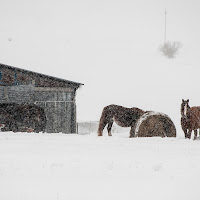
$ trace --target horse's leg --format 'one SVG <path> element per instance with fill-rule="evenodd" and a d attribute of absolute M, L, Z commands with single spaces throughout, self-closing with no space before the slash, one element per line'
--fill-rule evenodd
<path fill-rule="evenodd" d="M 185 138 L 188 138 L 188 134 L 187 131 L 188 133 L 186 126 L 187 128 L 186 124 L 187 126 L 187 122 L 185 118 L 181 117 L 181 126 L 183 131 L 185 135 Z"/>
<path fill-rule="evenodd" d="M 197 137 L 197 130 L 198 129 L 194 130 L 194 141 Z"/>
<path fill-rule="evenodd" d="M 130 136 L 130 138 L 135 137 L 135 132 L 136 124 L 134 123 L 131 127 L 130 134 L 129 138 Z"/>
<path fill-rule="evenodd" d="M 100 120 L 98 130 L 98 136 L 102 136 L 103 134 L 103 130 L 107 124 L 107 121 L 103 120 Z"/>
<path fill-rule="evenodd" d="M 102 136 L 103 134 L 103 130 L 108 123 L 110 118 L 110 117 L 106 111 L 106 110 L 104 107 L 99 123 L 98 132 L 98 136 Z"/>
<path fill-rule="evenodd" d="M 183 129 L 185 136 L 185 138 L 188 138 L 187 131 L 187 129 L 185 128 Z"/>
<path fill-rule="evenodd" d="M 190 140 L 192 131 L 193 130 L 189 129 L 187 137 L 188 137 Z"/>
<path fill-rule="evenodd" d="M 112 109 L 113 108 L 109 106 L 105 106 L 102 112 L 102 114 L 99 122 L 98 135 L 98 136 L 102 136 L 103 134 L 103 130 L 108 123 L 109 123 L 109 129 L 113 128 L 112 127 L 114 112 Z M 112 120 L 112 124 L 111 122 Z M 109 130 L 108 131 L 109 133 Z M 111 135 L 111 132 L 110 133 Z"/>
<path fill-rule="evenodd" d="M 111 131 L 113 123 L 113 119 L 111 119 L 108 124 L 107 128 L 108 134 L 108 136 L 112 136 Z"/>

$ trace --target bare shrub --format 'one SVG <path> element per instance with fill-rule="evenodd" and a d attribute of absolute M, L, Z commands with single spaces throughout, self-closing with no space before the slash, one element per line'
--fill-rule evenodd
<path fill-rule="evenodd" d="M 162 45 L 161 45 L 159 49 L 160 49 L 160 50 L 163 54 L 165 56 L 169 58 L 174 58 L 178 52 L 181 47 L 182 47 L 182 44 L 181 43 L 177 41 L 173 42 L 167 41 L 169 42 L 166 42 Z"/>

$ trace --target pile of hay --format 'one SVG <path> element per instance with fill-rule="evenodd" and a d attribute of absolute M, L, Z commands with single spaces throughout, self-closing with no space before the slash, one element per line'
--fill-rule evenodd
<path fill-rule="evenodd" d="M 174 124 L 170 118 L 165 114 L 156 112 L 148 111 L 143 114 L 137 122 L 136 124 L 135 133 L 135 137 L 151 137 L 155 136 L 166 137 L 176 137 L 176 129 Z"/>

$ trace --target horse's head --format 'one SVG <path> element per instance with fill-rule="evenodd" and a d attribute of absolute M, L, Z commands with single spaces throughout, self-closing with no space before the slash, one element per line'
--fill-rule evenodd
<path fill-rule="evenodd" d="M 182 117 L 187 118 L 187 114 L 189 109 L 190 109 L 189 103 L 189 99 L 187 100 L 182 99 L 181 110 L 181 115 Z"/>

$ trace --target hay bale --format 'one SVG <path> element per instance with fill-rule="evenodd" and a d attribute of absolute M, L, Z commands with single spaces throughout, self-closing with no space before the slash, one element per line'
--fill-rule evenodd
<path fill-rule="evenodd" d="M 151 137 L 155 136 L 166 137 L 176 137 L 176 129 L 174 124 L 170 118 L 165 114 L 156 112 L 148 111 L 143 114 L 137 122 L 136 124 L 135 133 L 135 137 Z"/>

